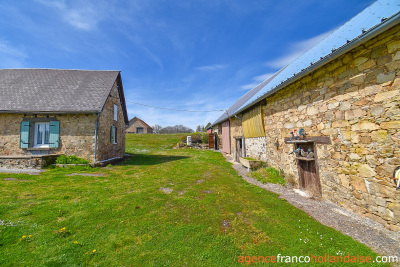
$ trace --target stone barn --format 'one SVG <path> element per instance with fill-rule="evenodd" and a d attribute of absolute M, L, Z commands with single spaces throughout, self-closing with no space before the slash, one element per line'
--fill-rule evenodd
<path fill-rule="evenodd" d="M 230 151 L 224 149 L 235 158 L 250 157 L 265 161 L 270 166 L 284 170 L 287 182 L 310 193 L 316 197 L 330 201 L 379 222 L 393 230 L 398 230 L 400 225 L 400 191 L 397 191 L 391 177 L 393 171 L 400 163 L 400 4 L 384 0 L 376 2 L 332 33 L 310 50 L 238 100 L 230 110 L 219 118 L 213 125 L 214 129 L 220 129 L 224 123 L 229 123 L 229 133 Z M 297 154 L 292 151 L 302 152 Z"/>
<path fill-rule="evenodd" d="M 40 167 L 48 157 L 61 154 L 77 156 L 93 162 L 104 162 L 112 159 L 125 157 L 125 130 L 128 120 L 120 71 L 99 71 L 77 70 L 43 69 L 0 69 L 0 167 Z"/>
<path fill-rule="evenodd" d="M 145 134 L 149 134 L 153 133 L 153 129 L 146 123 L 142 120 L 136 117 L 135 117 L 129 121 L 129 125 L 126 130 L 126 133 Z"/>

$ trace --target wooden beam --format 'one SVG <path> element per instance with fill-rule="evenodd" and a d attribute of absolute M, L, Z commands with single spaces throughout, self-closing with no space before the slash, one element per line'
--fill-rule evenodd
<path fill-rule="evenodd" d="M 285 137 L 285 143 L 290 144 L 298 144 L 310 142 L 314 142 L 316 144 L 332 144 L 329 136 L 308 136 L 303 140 L 290 140 L 290 137 Z"/>

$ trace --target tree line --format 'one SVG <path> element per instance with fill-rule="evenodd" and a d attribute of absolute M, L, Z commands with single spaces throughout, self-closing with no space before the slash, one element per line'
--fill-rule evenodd
<path fill-rule="evenodd" d="M 181 124 L 173 126 L 169 126 L 163 127 L 161 125 L 155 124 L 157 125 L 152 126 L 154 135 L 155 134 L 164 134 L 183 133 L 192 133 L 195 131 L 194 130 Z M 209 126 L 210 128 L 211 124 L 212 123 L 208 123 L 206 126 L 202 125 L 198 125 L 196 128 L 196 132 L 206 132 Z"/>

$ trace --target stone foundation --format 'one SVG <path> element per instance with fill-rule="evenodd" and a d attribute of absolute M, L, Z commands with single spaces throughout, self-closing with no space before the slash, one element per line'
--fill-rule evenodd
<path fill-rule="evenodd" d="M 54 163 L 58 155 L 44 155 L 40 156 L 0 156 L 0 168 L 17 169 L 42 169 L 42 168 Z"/>

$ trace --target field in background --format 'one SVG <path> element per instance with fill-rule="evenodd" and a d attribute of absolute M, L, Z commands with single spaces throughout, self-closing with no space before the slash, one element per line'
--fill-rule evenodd
<path fill-rule="evenodd" d="M 369 248 L 334 230 L 322 225 L 302 211 L 292 206 L 274 194 L 247 183 L 238 176 L 221 154 L 208 150 L 186 149 L 171 149 L 180 139 L 183 134 L 169 135 L 130 135 L 126 139 L 127 152 L 135 155 L 120 166 L 88 169 L 84 168 L 52 169 L 36 176 L 21 174 L 0 174 L 0 266 L 15 266 L 105 265 L 114 266 L 231 266 L 238 263 L 239 256 L 271 256 L 280 254 L 288 256 L 333 255 L 349 255 L 377 256 Z"/>

